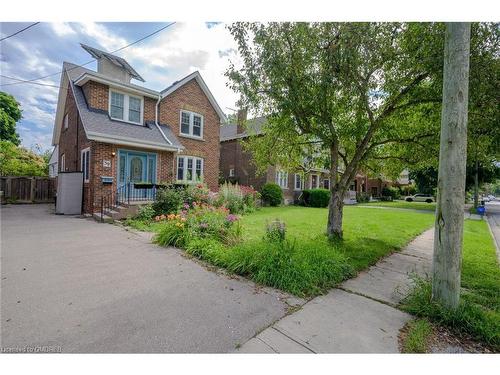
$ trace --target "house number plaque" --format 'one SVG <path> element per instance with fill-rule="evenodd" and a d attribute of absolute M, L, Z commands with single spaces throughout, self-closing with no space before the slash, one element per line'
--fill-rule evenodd
<path fill-rule="evenodd" d="M 103 160 L 103 167 L 106 168 L 111 168 L 111 160 Z"/>

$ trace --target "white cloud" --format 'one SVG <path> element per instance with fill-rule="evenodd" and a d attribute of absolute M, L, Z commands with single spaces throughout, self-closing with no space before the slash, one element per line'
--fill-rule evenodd
<path fill-rule="evenodd" d="M 69 35 L 73 35 L 77 33 L 76 32 L 69 23 L 51 23 L 52 30 L 60 37 L 65 37 Z"/>

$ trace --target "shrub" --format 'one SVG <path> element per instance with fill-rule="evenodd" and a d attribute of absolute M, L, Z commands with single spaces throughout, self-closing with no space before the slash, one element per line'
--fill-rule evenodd
<path fill-rule="evenodd" d="M 285 240 L 286 230 L 286 224 L 278 219 L 266 224 L 266 232 L 265 237 L 268 241 L 273 242 L 280 242 Z"/>
<path fill-rule="evenodd" d="M 277 206 L 281 204 L 283 200 L 283 194 L 282 190 L 279 185 L 278 185 L 274 183 L 268 183 L 264 184 L 261 190 L 261 196 L 263 201 L 271 206 Z"/>
<path fill-rule="evenodd" d="M 135 218 L 136 219 L 144 221 L 148 221 L 152 219 L 155 215 L 155 211 L 151 203 L 146 205 L 140 206 L 138 210 L 138 213 Z"/>
<path fill-rule="evenodd" d="M 328 206 L 330 198 L 330 191 L 326 189 L 307 189 L 302 192 L 302 204 L 306 206 L 315 207 L 319 207 L 323 208 Z"/>
<path fill-rule="evenodd" d="M 175 213 L 179 210 L 183 201 L 183 192 L 179 190 L 172 187 L 158 189 L 155 201 L 152 205 L 152 207 L 156 215 Z"/>
<path fill-rule="evenodd" d="M 193 202 L 202 203 L 209 203 L 209 196 L 210 192 L 206 185 L 200 183 L 200 184 L 186 186 L 183 192 L 183 199 L 184 203 L 186 203 L 191 206 Z"/>
<path fill-rule="evenodd" d="M 218 208 L 205 204 L 200 205 L 194 202 L 194 207 L 189 210 L 182 210 L 180 214 L 158 215 L 154 220 L 164 224 L 155 240 L 159 244 L 165 246 L 171 245 L 182 247 L 186 247 L 193 238 L 212 238 L 222 243 L 231 244 L 237 243 L 241 237 L 241 227 L 239 221 L 239 217 L 230 213 L 226 208 Z"/>
<path fill-rule="evenodd" d="M 383 197 L 390 197 L 393 199 L 399 199 L 401 195 L 399 189 L 394 187 L 384 187 L 381 193 Z"/>
<path fill-rule="evenodd" d="M 252 212 L 255 210 L 257 201 L 259 194 L 252 187 L 246 186 L 240 186 L 237 184 L 233 184 L 225 182 L 220 187 L 218 193 L 211 193 L 209 196 L 209 202 L 217 207 L 227 207 L 232 214 L 239 214 Z"/>
<path fill-rule="evenodd" d="M 358 203 L 365 203 L 370 201 L 370 195 L 365 192 L 360 192 L 356 193 L 356 199 Z"/>

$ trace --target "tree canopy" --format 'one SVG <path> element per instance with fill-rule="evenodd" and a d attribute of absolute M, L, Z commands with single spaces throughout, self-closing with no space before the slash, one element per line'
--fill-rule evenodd
<path fill-rule="evenodd" d="M 240 105 L 257 115 L 266 115 L 268 120 L 263 129 L 264 136 L 250 138 L 245 147 L 253 153 L 255 162 L 262 170 L 271 164 L 290 169 L 300 166 L 305 156 L 310 155 L 312 146 L 321 151 L 328 162 L 332 181 L 327 233 L 341 237 L 342 215 L 342 198 L 358 170 L 380 172 L 395 178 L 404 167 L 413 166 L 417 169 L 437 165 L 443 78 L 444 23 L 236 23 L 228 28 L 237 42 L 240 60 L 231 65 L 227 72 L 230 87 L 241 94 Z M 471 111 L 476 117 L 470 132 L 481 128 L 480 134 L 486 134 L 482 144 L 489 143 L 493 125 L 498 123 L 498 59 L 498 24 L 474 24 L 471 45 Z M 492 151 L 496 147 L 493 141 L 483 148 Z M 477 143 L 480 138 L 471 136 Z"/>
<path fill-rule="evenodd" d="M 19 145 L 21 141 L 16 131 L 16 124 L 22 117 L 22 112 L 19 104 L 12 95 L 0 91 L 0 140 L 5 141 L 9 141 L 15 144 L 15 145 Z"/>
<path fill-rule="evenodd" d="M 32 151 L 16 145 L 9 141 L 0 140 L 0 175 L 5 176 L 48 176 L 48 159 L 50 156 L 47 151 L 43 155 L 39 155 Z"/>

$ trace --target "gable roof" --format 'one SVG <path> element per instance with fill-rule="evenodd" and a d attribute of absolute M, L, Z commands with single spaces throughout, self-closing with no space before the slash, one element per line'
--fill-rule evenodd
<path fill-rule="evenodd" d="M 136 125 L 120 121 L 112 120 L 108 115 L 107 111 L 89 108 L 86 101 L 82 88 L 74 83 L 75 77 L 79 77 L 88 70 L 77 65 L 65 62 L 63 65 L 63 76 L 62 80 L 70 87 L 74 95 L 77 108 L 85 132 L 88 139 L 108 143 L 142 147 L 152 149 L 162 149 L 166 150 L 177 151 L 184 148 L 169 126 L 165 125 L 156 126 L 155 121 L 149 121 L 142 125 Z M 61 116 L 56 115 L 56 121 L 53 138 L 53 144 L 57 143 L 62 121 Z M 63 96 L 64 89 L 62 84 L 60 96 Z"/>
<path fill-rule="evenodd" d="M 145 82 L 145 81 L 132 67 L 126 60 L 118 56 L 109 53 L 81 43 L 81 47 L 89 53 L 93 58 L 100 59 L 104 58 L 108 60 L 115 65 L 126 70 L 132 77 L 140 81 Z"/>
<path fill-rule="evenodd" d="M 206 84 L 198 71 L 196 71 L 177 81 L 165 89 L 160 92 L 162 98 L 169 95 L 193 79 L 195 79 L 209 100 L 212 106 L 218 114 L 221 123 L 227 121 L 226 116 L 220 107 Z"/>
<path fill-rule="evenodd" d="M 246 122 L 245 131 L 238 133 L 238 127 L 236 123 L 227 124 L 220 127 L 220 142 L 227 141 L 237 139 L 245 138 L 251 135 L 257 135 L 262 133 L 262 128 L 266 121 L 266 117 L 259 117 L 247 120 Z"/>

